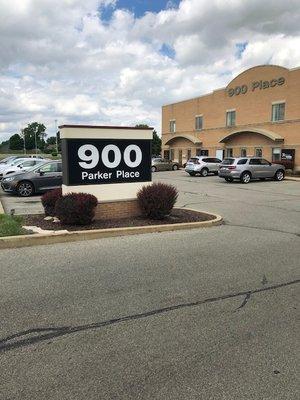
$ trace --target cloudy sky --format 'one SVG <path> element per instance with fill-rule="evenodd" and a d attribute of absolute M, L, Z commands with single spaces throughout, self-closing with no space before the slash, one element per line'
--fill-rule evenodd
<path fill-rule="evenodd" d="M 146 123 L 160 129 L 161 105 L 196 96 L 226 85 L 237 73 L 256 64 L 277 64 L 291 68 L 300 66 L 300 0 L 96 0 L 0 0 L 0 140 L 7 138 L 32 121 L 44 122 L 49 136 L 54 133 L 55 123 L 80 123 L 112 125 L 133 125 L 137 123 Z"/>

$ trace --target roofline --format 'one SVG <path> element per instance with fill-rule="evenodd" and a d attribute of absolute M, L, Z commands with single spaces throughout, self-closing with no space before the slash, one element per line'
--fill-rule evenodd
<path fill-rule="evenodd" d="M 135 127 L 117 126 L 111 126 L 93 125 L 86 125 L 68 124 L 63 124 L 65 125 L 61 125 L 57 128 L 61 129 L 66 128 L 79 128 L 98 129 L 117 129 L 144 130 L 152 130 L 155 128 L 151 127 Z"/>
<path fill-rule="evenodd" d="M 162 107 L 172 106 L 173 105 L 181 103 L 198 99 L 203 97 L 208 96 L 218 91 L 225 90 L 227 89 L 231 82 L 241 75 L 242 74 L 252 69 L 260 67 L 264 67 L 268 66 L 273 67 L 277 67 L 282 68 L 288 71 L 292 71 L 300 69 L 300 66 L 290 69 L 287 68 L 279 65 L 271 64 L 259 64 L 261 65 L 254 66 L 247 69 L 243 71 L 234 77 L 228 84 L 229 85 L 219 88 L 218 88 L 212 91 L 195 97 L 182 100 L 181 100 L 177 102 L 167 104 L 163 104 Z"/>

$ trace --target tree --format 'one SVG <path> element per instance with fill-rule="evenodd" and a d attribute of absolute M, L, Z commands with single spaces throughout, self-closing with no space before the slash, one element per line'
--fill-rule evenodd
<path fill-rule="evenodd" d="M 161 153 L 161 146 L 162 142 L 160 137 L 158 136 L 156 131 L 154 129 L 153 133 L 152 148 L 152 155 L 160 155 Z"/>
<path fill-rule="evenodd" d="M 47 145 L 56 145 L 56 137 L 54 136 L 52 136 L 48 138 L 47 139 L 46 141 Z"/>
<path fill-rule="evenodd" d="M 23 131 L 23 133 L 25 140 L 25 146 L 27 150 L 30 150 L 35 149 L 35 137 L 36 139 L 37 148 L 43 150 L 45 146 L 46 129 L 45 125 L 37 122 L 34 122 L 29 124 L 28 125 Z"/>
<path fill-rule="evenodd" d="M 13 134 L 9 139 L 9 149 L 12 150 L 22 150 L 24 146 L 24 143 L 22 138 L 21 138 L 19 134 Z"/>
<path fill-rule="evenodd" d="M 160 137 L 158 136 L 156 131 L 154 129 L 153 133 L 152 148 L 152 155 L 160 155 L 161 153 L 161 142 L 162 142 Z M 146 124 L 138 124 L 134 126 L 137 128 L 148 128 L 150 127 Z"/>

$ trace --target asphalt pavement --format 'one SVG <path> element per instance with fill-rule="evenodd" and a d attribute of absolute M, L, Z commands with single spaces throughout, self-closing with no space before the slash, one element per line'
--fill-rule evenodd
<path fill-rule="evenodd" d="M 1 310 L 0 339 L 0 399 L 76 399 L 135 399 L 180 400 L 184 399 L 223 400 L 293 400 L 299 398 L 299 330 L 300 184 L 296 182 L 254 182 L 247 185 L 226 183 L 216 177 L 191 178 L 182 171 L 157 173 L 153 179 L 175 184 L 180 192 L 178 205 L 221 214 L 225 220 L 224 226 L 193 230 L 161 233 L 0 251 L 0 306 Z"/>

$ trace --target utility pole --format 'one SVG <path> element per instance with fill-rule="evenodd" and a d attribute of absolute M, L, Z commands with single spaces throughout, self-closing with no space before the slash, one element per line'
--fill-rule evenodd
<path fill-rule="evenodd" d="M 25 134 L 24 129 L 21 129 L 21 133 L 23 138 L 23 149 L 25 156 L 26 154 L 26 147 L 25 138 Z"/>
<path fill-rule="evenodd" d="M 57 119 L 55 119 L 55 130 L 56 144 L 56 150 L 58 156 L 58 142 L 57 127 Z"/>
<path fill-rule="evenodd" d="M 36 158 L 37 156 L 37 140 L 36 129 L 34 134 L 35 138 L 35 148 Z"/>

